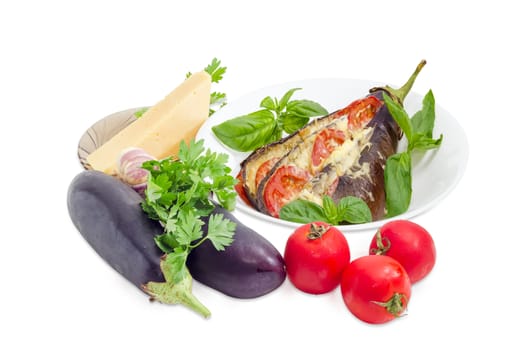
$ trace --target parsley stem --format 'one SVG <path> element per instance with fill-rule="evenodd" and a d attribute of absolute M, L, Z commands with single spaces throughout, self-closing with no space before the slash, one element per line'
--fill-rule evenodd
<path fill-rule="evenodd" d="M 202 238 L 195 243 L 194 244 L 190 244 L 189 247 L 190 250 L 194 249 L 199 246 L 206 240 L 208 239 L 208 236 L 206 236 Z"/>

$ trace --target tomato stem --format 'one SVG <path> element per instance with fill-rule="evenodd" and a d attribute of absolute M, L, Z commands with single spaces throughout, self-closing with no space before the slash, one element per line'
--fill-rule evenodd
<path fill-rule="evenodd" d="M 382 231 L 378 230 L 375 235 L 376 239 L 376 248 L 372 248 L 370 252 L 373 254 L 378 255 L 385 255 L 389 250 L 391 246 L 391 244 L 390 240 L 386 237 L 382 237 L 380 232 Z"/>
<path fill-rule="evenodd" d="M 311 223 L 309 231 L 307 235 L 306 236 L 308 240 L 314 240 L 320 238 L 328 231 L 329 227 L 329 226 L 321 224 L 313 223 Z"/>
<path fill-rule="evenodd" d="M 374 303 L 386 309 L 386 311 L 395 317 L 403 316 L 403 313 L 406 309 L 406 304 L 407 300 L 406 296 L 402 293 L 394 293 L 392 297 L 386 302 L 382 302 L 372 301 Z"/>

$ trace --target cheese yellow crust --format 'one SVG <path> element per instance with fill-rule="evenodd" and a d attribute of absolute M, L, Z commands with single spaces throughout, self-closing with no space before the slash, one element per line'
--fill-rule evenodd
<path fill-rule="evenodd" d="M 143 116 L 122 130 L 111 139 L 88 156 L 87 160 L 93 169 L 101 171 L 114 176 L 116 171 L 117 160 L 121 152 L 128 147 L 136 147 L 141 148 L 155 158 L 160 159 L 175 155 L 178 151 L 181 140 L 188 142 L 194 138 L 199 128 L 208 117 L 210 100 L 210 90 L 211 78 L 209 74 L 203 71 L 193 74 L 158 103 L 147 110 Z"/>

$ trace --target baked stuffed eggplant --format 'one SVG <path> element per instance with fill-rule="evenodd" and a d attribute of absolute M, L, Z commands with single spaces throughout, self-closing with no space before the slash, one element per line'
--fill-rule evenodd
<path fill-rule="evenodd" d="M 384 168 L 388 157 L 395 153 L 402 134 L 400 128 L 389 112 L 383 100 L 383 92 L 389 94 L 393 100 L 400 104 L 408 93 L 417 75 L 426 62 L 422 61 L 405 85 L 397 90 L 387 87 L 379 87 L 371 89 L 368 95 L 351 103 L 347 107 L 315 120 L 296 132 L 274 143 L 264 146 L 253 152 L 242 162 L 239 178 L 248 202 L 258 210 L 273 217 L 278 217 L 281 207 L 294 200 L 301 199 L 308 200 L 321 205 L 324 196 L 329 196 L 337 203 L 345 196 L 354 196 L 363 199 L 371 210 L 373 220 L 381 219 L 385 214 Z"/>
<path fill-rule="evenodd" d="M 241 170 L 239 175 L 239 179 L 243 185 L 247 197 L 245 200 L 258 209 L 260 204 L 256 198 L 256 194 L 258 187 L 262 180 L 276 164 L 280 160 L 290 153 L 294 154 L 293 150 L 300 146 L 305 141 L 311 137 L 318 131 L 337 120 L 346 117 L 344 108 L 326 116 L 315 119 L 304 127 L 280 140 L 266 145 L 259 148 L 250 154 L 241 164 Z"/>

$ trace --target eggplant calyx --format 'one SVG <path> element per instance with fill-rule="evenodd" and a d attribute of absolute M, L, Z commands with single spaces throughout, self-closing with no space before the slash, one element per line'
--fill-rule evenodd
<path fill-rule="evenodd" d="M 427 62 L 423 58 L 417 66 L 415 70 L 405 84 L 398 89 L 395 89 L 389 86 L 379 87 L 374 87 L 369 90 L 370 93 L 376 92 L 381 90 L 386 92 L 389 96 L 401 106 L 403 106 L 403 102 L 406 97 L 410 91 L 418 75 L 426 63 Z"/>
<path fill-rule="evenodd" d="M 372 301 L 372 303 L 376 304 L 384 308 L 390 314 L 395 317 L 400 317 L 404 315 L 403 313 L 406 309 L 406 305 L 407 297 L 402 293 L 394 293 L 388 301 L 384 302 Z"/>
<path fill-rule="evenodd" d="M 391 244 L 390 240 L 386 237 L 382 237 L 380 232 L 382 231 L 378 230 L 375 235 L 376 241 L 376 248 L 371 248 L 370 253 L 377 255 L 385 255 L 389 250 L 391 246 Z"/>
<path fill-rule="evenodd" d="M 167 261 L 166 262 L 165 254 L 161 259 L 160 266 L 166 282 L 152 282 L 152 281 L 142 285 L 141 288 L 149 295 L 151 301 L 158 301 L 165 304 L 181 304 L 195 311 L 206 318 L 210 317 L 211 313 L 209 309 L 202 304 L 192 293 L 192 277 L 187 268 L 185 268 L 185 275 L 180 281 L 175 283 Z"/>
<path fill-rule="evenodd" d="M 320 238 L 328 231 L 329 227 L 325 225 L 319 224 L 313 222 L 313 223 L 310 224 L 309 232 L 306 236 L 308 240 L 314 240 Z"/>

